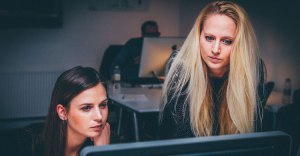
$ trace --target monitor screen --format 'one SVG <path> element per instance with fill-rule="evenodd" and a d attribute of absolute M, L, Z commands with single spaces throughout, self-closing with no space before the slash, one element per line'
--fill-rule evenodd
<path fill-rule="evenodd" d="M 158 155 L 162 156 L 169 155 L 177 155 L 200 156 L 270 156 L 286 156 L 290 155 L 291 139 L 289 135 L 283 132 L 279 131 L 275 131 L 271 132 L 264 132 L 244 134 L 226 135 L 205 137 L 165 140 L 151 141 L 145 142 L 129 143 L 117 144 L 105 146 L 89 146 L 82 149 L 79 156 L 99 156 L 106 155 L 104 156 L 123 155 L 130 155 L 147 156 Z"/>
<path fill-rule="evenodd" d="M 186 38 L 180 37 L 161 37 L 157 38 L 144 38 L 142 52 L 141 56 L 141 60 L 139 72 L 139 77 L 142 78 L 147 78 L 157 76 L 165 76 L 165 67 L 168 60 L 172 52 L 172 48 L 175 44 L 178 50 L 179 49 L 180 49 L 185 39 Z"/>

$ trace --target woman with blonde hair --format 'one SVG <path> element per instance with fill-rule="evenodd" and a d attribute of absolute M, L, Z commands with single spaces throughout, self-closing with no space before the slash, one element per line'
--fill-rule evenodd
<path fill-rule="evenodd" d="M 262 70 L 263 65 L 260 59 L 256 38 L 252 26 L 245 10 L 240 6 L 232 2 L 224 1 L 216 1 L 208 4 L 200 13 L 192 29 L 182 47 L 173 61 L 163 87 L 162 102 L 160 116 L 160 128 L 159 133 L 161 138 L 173 138 L 216 135 L 246 133 L 257 131 L 261 131 L 262 114 L 261 101 L 264 97 L 258 95 L 259 90 L 262 89 L 263 79 L 264 75 Z"/>

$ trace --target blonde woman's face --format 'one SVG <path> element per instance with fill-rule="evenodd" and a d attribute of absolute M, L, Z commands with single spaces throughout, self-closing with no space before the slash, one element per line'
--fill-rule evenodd
<path fill-rule="evenodd" d="M 236 26 L 232 19 L 224 15 L 219 15 L 210 15 L 204 23 L 202 31 L 200 37 L 200 46 L 201 56 L 203 60 L 208 66 L 210 72 L 210 76 L 218 77 L 222 77 L 226 72 L 229 68 L 230 58 L 230 54 L 232 49 L 232 45 L 235 38 Z"/>
<path fill-rule="evenodd" d="M 67 126 L 68 136 L 72 136 L 75 138 L 79 138 L 76 136 L 87 137 L 94 137 L 100 135 L 105 124 L 107 120 L 108 114 L 107 98 L 105 89 L 101 83 L 95 86 L 82 92 L 71 100 L 69 110 L 67 114 Z"/>

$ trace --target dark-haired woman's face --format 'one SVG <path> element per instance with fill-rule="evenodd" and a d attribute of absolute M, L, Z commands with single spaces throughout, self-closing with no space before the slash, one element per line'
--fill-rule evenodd
<path fill-rule="evenodd" d="M 83 137 L 94 137 L 100 135 L 105 124 L 107 120 L 108 114 L 108 100 L 106 94 L 106 90 L 102 84 L 95 85 L 96 86 L 86 90 L 80 93 L 80 94 L 73 98 L 70 104 L 69 110 L 67 114 L 67 122 L 68 122 L 67 126 L 68 136 Z"/>
<path fill-rule="evenodd" d="M 232 48 L 233 43 L 235 38 L 236 26 L 232 19 L 224 15 L 210 15 L 204 23 L 200 38 L 200 46 L 201 56 L 203 60 L 209 68 L 210 74 L 212 76 L 218 77 L 222 77 L 226 72 L 229 68 L 230 59 L 230 55 Z"/>

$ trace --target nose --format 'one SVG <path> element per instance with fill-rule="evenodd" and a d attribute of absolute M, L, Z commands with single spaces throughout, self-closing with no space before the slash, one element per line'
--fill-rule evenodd
<path fill-rule="evenodd" d="M 101 112 L 100 109 L 95 109 L 94 114 L 94 120 L 99 122 L 100 121 L 102 120 L 102 116 L 103 117 Z"/>
<path fill-rule="evenodd" d="M 215 56 L 216 55 L 220 54 L 221 50 L 220 43 L 220 41 L 216 40 L 212 47 L 212 52 Z"/>

